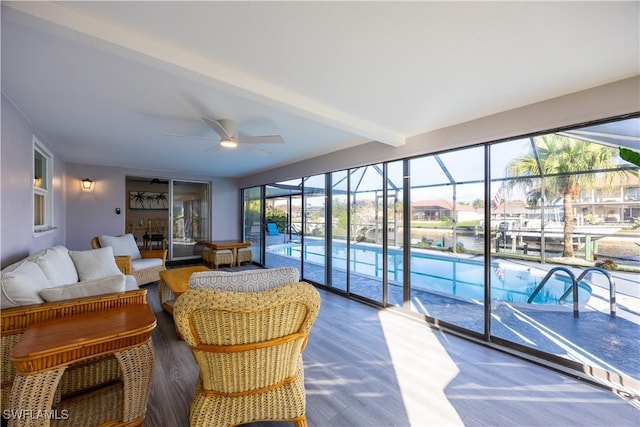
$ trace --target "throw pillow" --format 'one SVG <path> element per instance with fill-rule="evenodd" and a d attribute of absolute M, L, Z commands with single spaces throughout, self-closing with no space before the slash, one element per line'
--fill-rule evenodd
<path fill-rule="evenodd" d="M 53 286 L 78 282 L 78 277 L 76 269 L 66 247 L 60 246 L 56 246 L 51 248 L 46 249 L 42 255 L 37 257 L 35 260 L 37 264 L 42 270 L 44 274 L 49 280 Z"/>
<path fill-rule="evenodd" d="M 2 273 L 1 282 L 1 307 L 4 308 L 43 303 L 45 301 L 40 297 L 39 293 L 42 289 L 52 286 L 42 271 L 35 262 L 26 261 L 13 270 L 9 272 Z"/>
<path fill-rule="evenodd" d="M 112 247 L 108 246 L 106 247 L 92 250 L 82 251 L 69 251 L 69 254 L 76 268 L 80 281 L 88 281 L 117 275 L 121 273 L 115 261 Z"/>
<path fill-rule="evenodd" d="M 133 260 L 142 258 L 138 247 L 132 234 L 126 234 L 122 236 L 99 236 L 99 240 L 101 247 L 109 246 L 113 248 L 113 254 L 116 256 L 130 256 Z"/>
<path fill-rule="evenodd" d="M 201 288 L 207 288 L 238 292 L 253 292 L 265 290 L 288 284 L 295 283 L 300 280 L 300 275 L 298 270 L 293 267 L 280 267 L 273 268 L 231 272 L 219 271 L 197 272 L 192 274 L 190 278 L 189 287 L 194 289 Z"/>
<path fill-rule="evenodd" d="M 125 291 L 125 274 L 120 274 L 106 278 L 83 282 L 75 283 L 54 287 L 43 289 L 40 292 L 40 296 L 47 302 L 59 301 L 77 298 L 89 297 L 94 296 Z"/>

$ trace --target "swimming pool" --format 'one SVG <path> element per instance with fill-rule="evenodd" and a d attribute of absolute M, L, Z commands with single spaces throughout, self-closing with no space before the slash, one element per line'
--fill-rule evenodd
<path fill-rule="evenodd" d="M 480 302 L 484 301 L 484 263 L 479 258 L 445 253 L 441 254 L 412 249 L 410 264 L 412 290 L 432 292 Z M 491 264 L 491 299 L 516 303 L 527 303 L 528 298 L 544 277 L 545 271 L 527 266 L 504 262 Z M 364 243 L 351 243 L 349 266 L 351 272 L 380 279 L 383 273 L 382 250 L 380 246 Z M 311 242 L 306 241 L 304 248 L 297 244 L 276 245 L 267 247 L 269 252 L 325 266 L 325 242 L 312 240 Z M 558 304 L 558 300 L 572 284 L 566 276 L 557 275 L 551 278 L 532 302 L 534 304 Z M 388 251 L 388 276 L 390 284 L 400 284 L 404 273 L 402 250 L 393 248 Z M 332 263 L 334 269 L 347 270 L 347 247 L 345 242 L 334 242 L 332 246 Z M 587 302 L 591 294 L 591 287 L 585 283 L 579 283 L 579 300 L 581 304 Z M 570 296 L 564 304 L 571 304 L 572 300 Z"/>

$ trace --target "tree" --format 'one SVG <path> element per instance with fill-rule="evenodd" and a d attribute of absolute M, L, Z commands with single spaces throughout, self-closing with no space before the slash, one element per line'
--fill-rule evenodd
<path fill-rule="evenodd" d="M 616 149 L 593 143 L 554 134 L 548 134 L 534 139 L 542 171 L 533 151 L 509 162 L 506 168 L 507 176 L 520 179 L 511 180 L 510 185 L 518 185 L 524 188 L 526 192 L 527 201 L 530 206 L 538 206 L 544 193 L 547 200 L 555 198 L 562 198 L 564 213 L 564 240 L 563 257 L 574 257 L 572 241 L 574 226 L 573 201 L 579 195 L 581 190 L 592 188 L 599 175 L 585 172 L 614 168 L 613 158 L 617 153 Z M 544 176 L 544 192 L 539 183 L 540 175 Z"/>
<path fill-rule="evenodd" d="M 143 210 L 145 207 L 145 203 L 148 199 L 147 198 L 146 192 L 142 191 L 137 191 L 139 192 L 133 193 L 130 196 L 130 200 L 134 201 L 136 205 L 137 203 Z"/>

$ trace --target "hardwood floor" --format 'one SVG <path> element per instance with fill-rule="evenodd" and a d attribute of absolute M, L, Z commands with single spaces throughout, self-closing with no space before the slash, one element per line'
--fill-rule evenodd
<path fill-rule="evenodd" d="M 637 402 L 630 403 L 609 392 L 552 371 L 505 354 L 432 329 L 422 322 L 388 311 L 380 310 L 321 290 L 322 306 L 304 355 L 308 421 L 310 427 L 386 426 L 640 426 L 640 407 Z M 158 319 L 158 326 L 153 335 L 155 354 L 154 381 L 144 427 L 175 427 L 188 426 L 188 415 L 198 368 L 186 344 L 177 339 L 172 318 L 160 309 L 156 284 L 148 285 L 148 299 Z M 286 424 L 260 423 L 253 426 L 267 427 Z"/>

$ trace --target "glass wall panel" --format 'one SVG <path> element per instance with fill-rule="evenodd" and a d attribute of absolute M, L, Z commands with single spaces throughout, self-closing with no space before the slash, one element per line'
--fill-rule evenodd
<path fill-rule="evenodd" d="M 350 188 L 349 198 L 350 210 L 350 222 L 349 263 L 348 268 L 350 293 L 382 304 L 383 288 L 382 275 L 383 267 L 382 234 L 387 225 L 382 222 L 383 181 L 382 164 L 378 164 L 349 170 Z"/>
<path fill-rule="evenodd" d="M 301 270 L 301 245 L 302 223 L 302 179 L 297 179 L 275 183 L 265 186 L 265 220 L 266 224 L 265 233 L 265 267 L 293 266 Z"/>
<path fill-rule="evenodd" d="M 494 198 L 495 208 L 491 212 L 495 251 L 492 255 L 492 335 L 544 353 L 606 371 L 609 378 L 640 379 L 640 344 L 636 338 L 639 333 L 639 282 L 637 272 L 632 271 L 640 262 L 640 234 L 631 214 L 639 205 L 639 200 L 625 196 L 640 188 L 637 167 L 620 159 L 618 148 L 609 146 L 614 140 L 619 147 L 640 140 L 638 119 L 631 119 L 635 126 L 635 136 L 627 121 L 617 122 L 491 145 L 492 174 L 503 181 L 493 181 L 492 189 L 503 194 Z M 617 305 L 612 305 L 612 284 L 616 284 L 614 294 Z"/>
<path fill-rule="evenodd" d="M 326 284 L 325 272 L 326 258 L 326 205 L 325 182 L 325 174 L 308 177 L 303 181 L 304 201 L 304 212 L 303 237 L 302 241 L 303 249 L 303 278 L 319 284 Z"/>
<path fill-rule="evenodd" d="M 170 259 L 175 260 L 201 257 L 203 246 L 197 242 L 210 240 L 209 184 L 205 183 L 191 182 L 172 180 L 172 199 L 171 204 L 172 208 L 171 247 Z M 156 233 L 167 237 L 166 217 L 149 219 L 150 232 L 153 246 L 153 238 Z"/>
<path fill-rule="evenodd" d="M 527 352 L 536 358 L 595 373 L 621 386 L 640 379 L 640 281 L 637 273 L 640 266 L 640 174 L 638 165 L 620 158 L 625 149 L 640 151 L 640 118 L 633 118 L 581 128 L 455 150 L 272 184 L 266 187 L 266 220 L 274 224 L 274 235 L 266 234 L 267 266 L 288 265 L 303 266 L 304 277 L 370 301 L 402 307 L 502 345 Z"/>
<path fill-rule="evenodd" d="M 348 188 L 348 171 L 338 171 L 330 174 L 331 186 L 331 193 L 330 195 L 332 203 L 331 208 L 331 269 L 329 273 L 330 277 L 330 286 L 345 291 L 347 290 L 347 272 L 348 256 L 347 244 L 349 237 L 349 211 Z"/>
<path fill-rule="evenodd" d="M 243 190 L 243 236 L 244 241 L 251 242 L 254 262 L 261 264 L 263 263 L 261 249 L 264 236 L 264 230 L 262 218 L 264 209 L 262 194 L 262 187 L 254 187 Z"/>
<path fill-rule="evenodd" d="M 403 248 L 403 234 L 404 230 L 403 223 L 404 206 L 405 206 L 403 187 L 404 179 L 403 167 L 404 161 L 391 162 L 387 166 L 387 218 L 388 244 L 387 267 L 388 293 L 387 304 L 403 306 L 403 290 L 404 282 L 403 275 L 405 270 L 403 265 L 404 261 Z"/>
<path fill-rule="evenodd" d="M 441 154 L 412 159 L 410 165 L 411 228 L 410 233 L 411 257 L 410 261 L 411 283 L 411 310 L 478 332 L 483 332 L 484 302 L 484 264 L 483 260 L 484 244 L 482 229 L 484 213 L 484 147 L 475 147 Z"/>

